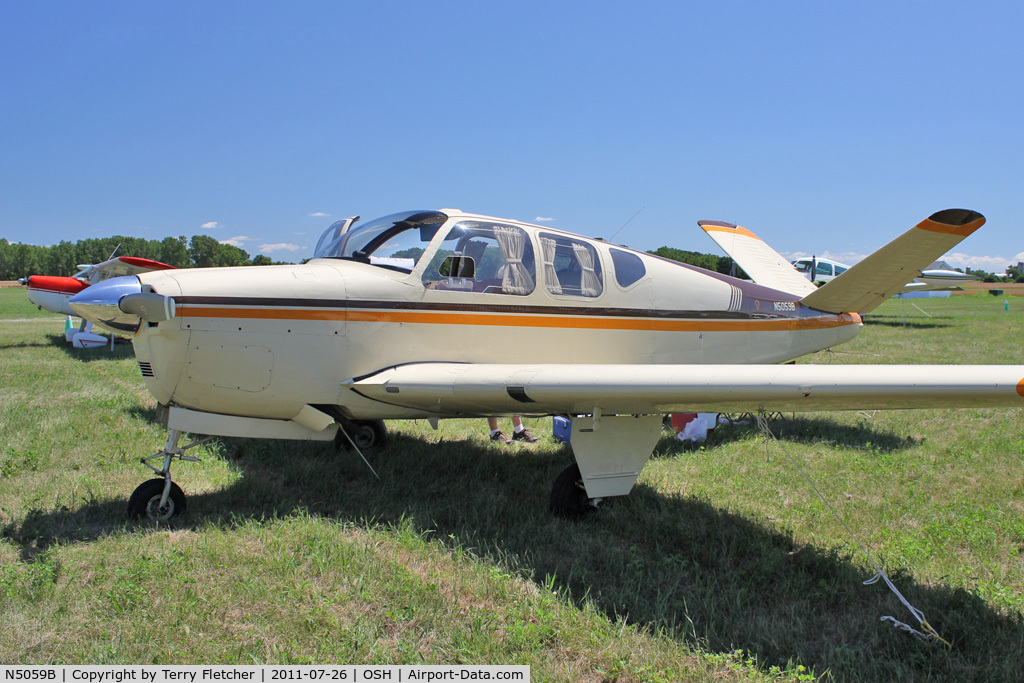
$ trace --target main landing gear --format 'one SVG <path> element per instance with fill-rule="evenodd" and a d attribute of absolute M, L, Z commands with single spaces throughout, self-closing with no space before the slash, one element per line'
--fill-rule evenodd
<path fill-rule="evenodd" d="M 387 443 L 387 429 L 383 420 L 360 420 L 338 419 L 340 427 L 334 441 L 336 448 L 341 449 L 349 448 L 353 445 L 358 449 L 382 448 Z"/>
<path fill-rule="evenodd" d="M 147 481 L 138 486 L 129 498 L 128 507 L 129 515 L 136 518 L 146 518 L 158 522 L 167 522 L 173 517 L 184 512 L 186 507 L 186 498 L 181 488 L 171 480 L 170 471 L 171 462 L 175 459 L 192 462 L 198 462 L 199 458 L 183 454 L 186 450 L 210 442 L 215 437 L 206 437 L 182 447 L 177 446 L 182 433 L 172 428 L 168 436 L 167 444 L 163 450 L 142 460 L 143 464 L 150 468 L 158 477 Z M 157 469 L 148 461 L 163 458 L 163 469 Z"/>
<path fill-rule="evenodd" d="M 589 498 L 585 489 L 581 473 L 578 465 L 574 463 L 561 472 L 555 481 L 551 492 L 549 508 L 554 515 L 569 519 L 577 519 L 590 512 L 608 505 L 608 498 Z"/>

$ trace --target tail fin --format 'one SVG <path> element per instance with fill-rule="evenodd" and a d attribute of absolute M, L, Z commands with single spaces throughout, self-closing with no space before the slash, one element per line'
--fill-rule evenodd
<path fill-rule="evenodd" d="M 753 233 L 745 228 L 728 223 L 712 221 L 698 221 L 698 225 L 748 274 L 755 283 L 799 296 L 804 296 L 817 290 L 813 284 L 793 267 L 790 263 Z"/>
<path fill-rule="evenodd" d="M 979 212 L 963 209 L 948 209 L 934 214 L 834 279 L 804 297 L 801 301 L 804 306 L 831 313 L 870 312 L 888 298 L 899 292 L 925 268 L 983 225 L 986 220 Z"/>

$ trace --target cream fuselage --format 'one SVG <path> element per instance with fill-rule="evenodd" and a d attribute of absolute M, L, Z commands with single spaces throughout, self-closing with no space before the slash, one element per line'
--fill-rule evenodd
<path fill-rule="evenodd" d="M 397 365 L 421 362 L 577 364 L 761 364 L 782 362 L 853 339 L 862 326 L 859 316 L 820 313 L 801 306 L 795 296 L 637 252 L 629 252 L 642 260 L 644 277 L 620 287 L 610 250 L 626 251 L 598 240 L 573 237 L 594 247 L 602 279 L 600 295 L 587 297 L 553 293 L 546 284 L 544 268 L 537 268 L 535 289 L 527 295 L 471 291 L 472 283 L 461 282 L 465 288 L 442 289 L 424 285 L 423 271 L 439 248 L 445 228 L 467 215 L 452 215 L 409 274 L 352 260 L 316 259 L 303 265 L 161 271 L 139 275 L 144 288 L 176 300 L 177 317 L 155 325 L 144 323 L 132 342 L 149 391 L 162 403 L 208 412 L 290 420 L 306 405 L 336 406 L 343 415 L 358 419 L 420 417 L 428 413 L 370 400 L 351 390 L 347 381 Z M 533 241 L 544 228 L 503 220 L 525 231 Z"/>

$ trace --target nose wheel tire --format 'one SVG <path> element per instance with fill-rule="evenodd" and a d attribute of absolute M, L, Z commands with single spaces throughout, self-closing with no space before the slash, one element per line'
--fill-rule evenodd
<path fill-rule="evenodd" d="M 147 518 L 153 521 L 166 522 L 184 512 L 186 508 L 186 498 L 182 490 L 177 484 L 172 482 L 165 506 L 160 505 L 166 483 L 164 478 L 155 478 L 144 482 L 134 490 L 128 501 L 128 512 L 130 516 L 137 518 Z"/>

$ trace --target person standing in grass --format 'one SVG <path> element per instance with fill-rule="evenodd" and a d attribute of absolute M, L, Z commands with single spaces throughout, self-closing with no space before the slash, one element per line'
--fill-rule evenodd
<path fill-rule="evenodd" d="M 490 431 L 490 440 L 497 441 L 510 445 L 513 441 L 522 441 L 526 443 L 534 443 L 540 439 L 535 436 L 524 427 L 520 416 L 512 416 L 513 434 L 511 438 L 503 433 L 499 428 L 497 418 L 491 417 L 487 418 Z"/>

